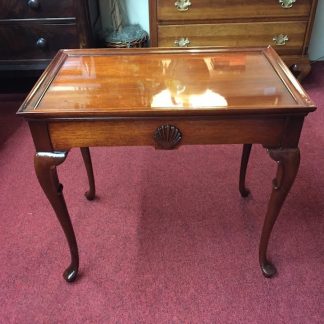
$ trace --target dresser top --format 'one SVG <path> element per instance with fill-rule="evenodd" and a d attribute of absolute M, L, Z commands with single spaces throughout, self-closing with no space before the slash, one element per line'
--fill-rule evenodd
<path fill-rule="evenodd" d="M 87 117 L 118 117 L 194 115 L 240 114 L 281 113 L 288 112 L 305 113 L 315 110 L 314 104 L 273 49 L 269 47 L 264 49 L 160 49 L 98 49 L 62 50 L 56 56 L 19 109 L 18 114 L 31 118 L 46 117 L 50 118 Z"/>

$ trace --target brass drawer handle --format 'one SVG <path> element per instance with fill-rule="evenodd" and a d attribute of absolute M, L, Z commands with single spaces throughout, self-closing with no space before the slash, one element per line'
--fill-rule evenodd
<path fill-rule="evenodd" d="M 279 0 L 279 5 L 280 3 L 281 7 L 287 9 L 287 8 L 291 8 L 296 1 L 297 0 Z"/>
<path fill-rule="evenodd" d="M 176 46 L 183 47 L 187 47 L 190 42 L 188 38 L 187 37 L 185 38 L 183 37 L 179 39 L 174 42 Z"/>
<path fill-rule="evenodd" d="M 286 43 L 287 43 L 289 39 L 287 35 L 281 34 L 279 35 L 277 35 L 273 37 L 273 41 L 275 42 L 275 45 L 282 46 L 286 45 Z"/>
<path fill-rule="evenodd" d="M 41 36 L 38 40 L 37 38 L 36 45 L 37 47 L 41 49 L 45 49 L 47 47 L 48 43 L 46 39 L 42 37 Z"/>
<path fill-rule="evenodd" d="M 34 9 L 38 9 L 40 7 L 40 3 L 39 0 L 28 0 L 27 4 L 30 8 Z"/>
<path fill-rule="evenodd" d="M 178 11 L 187 11 L 191 5 L 191 4 L 190 0 L 177 0 L 175 3 L 175 5 Z"/>

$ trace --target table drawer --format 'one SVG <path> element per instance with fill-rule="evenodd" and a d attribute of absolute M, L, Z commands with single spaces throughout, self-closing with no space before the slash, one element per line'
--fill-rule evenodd
<path fill-rule="evenodd" d="M 75 48 L 79 47 L 78 36 L 76 26 L 75 24 L 49 24 L 21 22 L 20 23 L 10 24 L 0 24 L 0 60 L 4 60 L 8 59 L 12 60 L 39 59 L 45 59 L 52 58 L 60 48 Z"/>
<path fill-rule="evenodd" d="M 310 13 L 311 1 L 307 0 L 297 0 L 296 2 L 292 3 L 290 8 L 283 8 L 279 0 L 251 0 L 247 1 L 241 0 L 234 0 L 230 1 L 226 0 L 219 0 L 215 1 L 207 0 L 190 0 L 191 5 L 186 6 L 186 1 L 157 0 L 157 17 L 159 21 L 180 21 L 195 20 L 218 19 L 248 18 L 283 17 L 307 17 Z M 182 7 L 185 11 L 180 11 Z M 178 9 L 175 4 L 178 3 Z"/>
<path fill-rule="evenodd" d="M 201 119 L 197 118 L 193 120 L 188 119 L 148 120 L 104 121 L 89 121 L 51 122 L 48 127 L 54 150 L 62 150 L 74 147 L 109 146 L 143 146 L 147 145 L 156 146 L 154 138 L 154 134 L 158 127 L 162 125 L 172 125 L 177 127 L 181 133 L 181 139 L 178 144 L 189 145 L 209 144 L 250 143 L 262 143 L 271 146 L 278 146 L 281 142 L 285 126 L 285 117 L 273 117 L 269 116 L 269 118 L 259 117 L 246 117 L 244 120 L 240 118 L 224 118 L 220 117 L 213 119 Z"/>
<path fill-rule="evenodd" d="M 0 1 L 0 19 L 19 19 L 36 18 L 73 17 L 75 16 L 74 11 L 74 5 L 73 0 L 66 0 L 57 2 L 52 0 L 6 0 L 4 1 Z"/>
<path fill-rule="evenodd" d="M 224 24 L 203 24 L 171 25 L 165 26 L 161 24 L 158 28 L 158 47 L 189 46 L 191 47 L 202 46 L 237 47 L 264 47 L 270 44 L 281 54 L 301 54 L 305 37 L 307 22 L 300 22 L 263 23 L 246 23 Z M 278 38 L 277 42 L 282 42 L 282 45 L 277 45 L 273 38 Z M 280 39 L 279 35 L 283 35 L 284 39 Z"/>

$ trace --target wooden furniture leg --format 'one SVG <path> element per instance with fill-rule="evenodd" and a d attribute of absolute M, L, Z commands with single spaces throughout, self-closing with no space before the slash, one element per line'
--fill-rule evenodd
<path fill-rule="evenodd" d="M 42 188 L 53 208 L 64 232 L 69 245 L 71 257 L 71 263 L 62 275 L 67 282 L 71 282 L 75 280 L 78 274 L 79 262 L 78 248 L 73 228 L 62 191 L 64 187 L 59 182 L 56 168 L 59 164 L 63 163 L 67 156 L 67 152 L 37 152 L 34 159 L 34 164 L 37 177 Z"/>
<path fill-rule="evenodd" d="M 248 196 L 250 192 L 246 187 L 245 183 L 246 173 L 248 163 L 251 150 L 252 146 L 252 144 L 244 144 L 243 146 L 243 150 L 242 154 L 240 170 L 239 183 L 239 190 L 241 194 L 242 197 L 246 197 Z"/>
<path fill-rule="evenodd" d="M 91 158 L 90 151 L 88 147 L 81 147 L 80 149 L 86 169 L 89 183 L 89 189 L 86 193 L 85 191 L 85 197 L 89 200 L 93 200 L 95 197 L 95 183 L 92 164 Z"/>
<path fill-rule="evenodd" d="M 300 82 L 310 73 L 311 69 L 311 65 L 309 61 L 305 61 L 293 65 L 291 68 L 291 70 L 294 75 Z"/>
<path fill-rule="evenodd" d="M 271 277 L 277 273 L 276 268 L 268 260 L 266 254 L 270 235 L 284 201 L 294 181 L 298 171 L 300 159 L 300 153 L 298 148 L 290 148 L 282 149 L 269 149 L 269 154 L 272 159 L 278 163 L 276 178 L 273 181 L 273 188 L 269 202 L 268 207 L 263 226 L 259 249 L 259 261 L 262 272 L 265 277 Z"/>

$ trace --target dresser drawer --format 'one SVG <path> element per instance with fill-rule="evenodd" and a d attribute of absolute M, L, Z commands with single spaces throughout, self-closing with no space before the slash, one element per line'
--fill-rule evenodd
<path fill-rule="evenodd" d="M 310 13 L 311 5 L 311 1 L 307 0 L 298 0 L 289 8 L 283 8 L 279 0 L 251 0 L 247 1 L 241 0 L 190 0 L 191 5 L 187 7 L 185 5 L 184 11 L 180 11 L 175 4 L 178 2 L 181 9 L 181 3 L 186 2 L 186 1 L 157 0 L 157 17 L 158 21 L 180 21 L 195 20 L 218 19 L 245 18 L 263 18 L 267 17 L 271 18 L 276 17 L 307 17 Z"/>
<path fill-rule="evenodd" d="M 45 24 L 39 23 L 19 22 L 21 23 L 9 24 L 0 24 L 0 60 L 47 59 L 53 57 L 60 48 L 75 48 L 79 47 L 77 30 L 75 24 Z"/>
<path fill-rule="evenodd" d="M 50 0 L 5 0 L 0 2 L 0 19 L 13 19 L 36 18 L 73 17 L 75 16 L 74 11 L 74 7 L 73 0 L 56 1 Z"/>
<path fill-rule="evenodd" d="M 279 53 L 294 54 L 301 54 L 307 25 L 307 22 L 289 22 L 281 23 L 246 23 L 224 24 L 198 24 L 158 26 L 158 47 L 171 47 L 185 45 L 192 47 L 203 46 L 234 47 L 264 47 L 271 44 Z M 273 38 L 279 36 L 281 33 L 289 39 L 285 41 L 285 45 L 276 45 Z"/>

